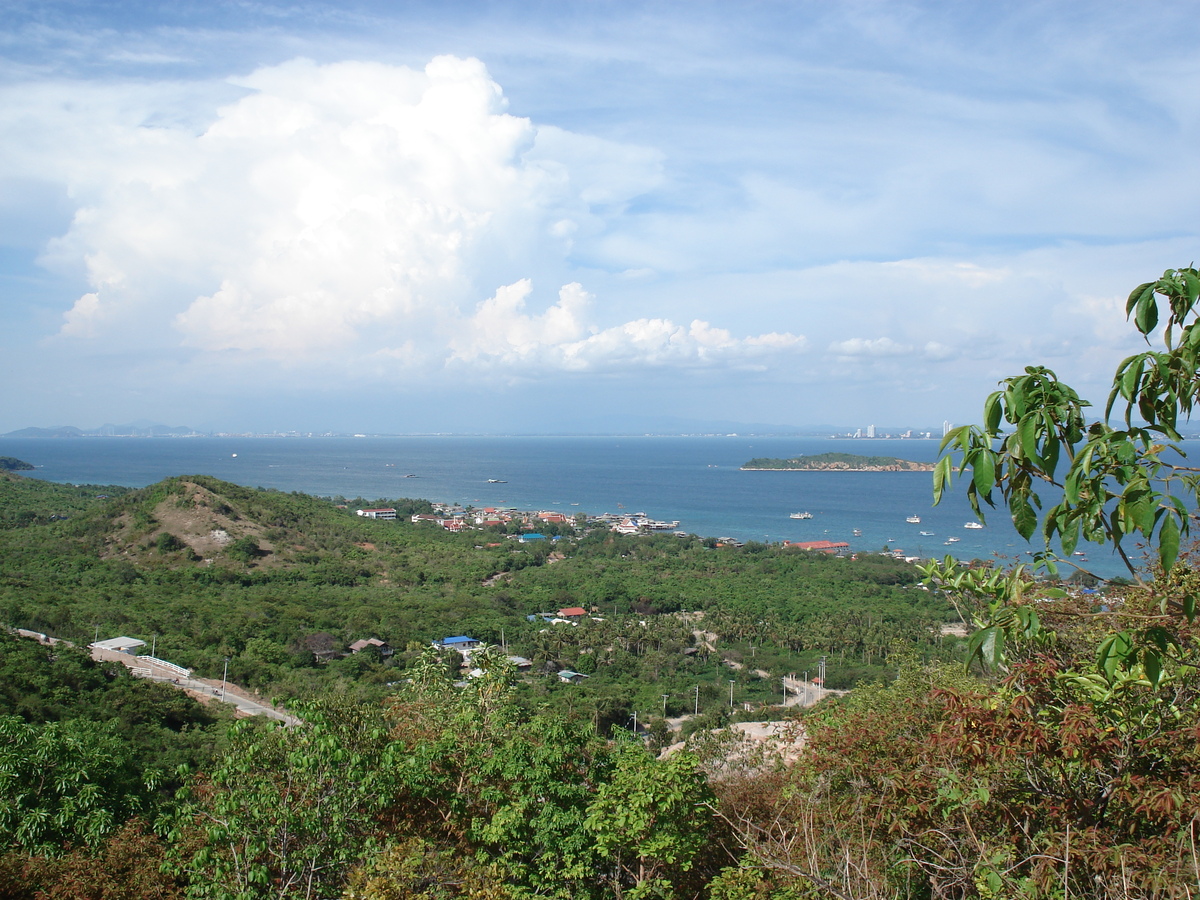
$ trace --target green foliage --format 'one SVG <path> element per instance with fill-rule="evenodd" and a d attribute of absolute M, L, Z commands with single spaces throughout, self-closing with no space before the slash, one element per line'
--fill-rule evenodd
<path fill-rule="evenodd" d="M 0 471 L 23 471 L 34 470 L 34 466 L 27 462 L 14 457 L 4 456 L 0 456 Z"/>
<path fill-rule="evenodd" d="M 143 806 L 152 786 L 140 780 L 130 749 L 109 729 L 82 721 L 31 724 L 13 716 L 0 717 L 0 840 L 29 852 L 52 856 L 78 844 L 94 848 Z"/>
<path fill-rule="evenodd" d="M 662 762 L 655 761 L 640 744 L 626 743 L 619 748 L 612 780 L 600 787 L 588 808 L 586 827 L 600 852 L 614 860 L 613 893 L 633 898 L 689 896 L 688 875 L 704 861 L 709 867 L 727 862 L 713 852 L 719 826 L 713 807 L 715 799 L 693 755 L 678 752 Z"/>
<path fill-rule="evenodd" d="M 1157 281 L 1140 285 L 1128 296 L 1127 313 L 1147 342 L 1163 320 L 1163 351 L 1149 351 L 1127 358 L 1118 366 L 1105 410 L 1105 421 L 1088 423 L 1084 412 L 1091 405 L 1044 367 L 1028 366 L 1023 375 L 1006 379 L 984 402 L 984 426 L 965 426 L 949 432 L 942 444 L 961 455 L 962 473 L 972 472 L 966 493 L 982 519 L 980 500 L 994 507 L 998 491 L 1019 532 L 1028 539 L 1040 528 L 1048 550 L 1055 539 L 1069 556 L 1081 538 L 1112 545 L 1136 574 L 1122 544 L 1129 535 L 1139 535 L 1157 546 L 1159 565 L 1169 573 L 1189 526 L 1188 505 L 1200 502 L 1200 476 L 1184 464 L 1178 427 L 1190 414 L 1200 393 L 1200 332 L 1196 319 L 1196 287 L 1200 280 L 1194 268 L 1169 270 Z M 935 473 L 935 503 L 952 479 L 952 455 L 942 457 Z M 1059 489 L 1062 497 L 1043 513 L 1038 483 Z M 1115 407 L 1124 406 L 1120 429 L 1107 423 Z"/>
<path fill-rule="evenodd" d="M 815 470 L 845 470 L 882 469 L 912 471 L 928 471 L 929 465 L 888 456 L 866 456 L 840 452 L 829 452 L 785 459 L 777 458 L 755 458 L 743 464 L 742 469 Z"/>
<path fill-rule="evenodd" d="M 47 646 L 31 640 L 0 633 L 0 715 L 14 715 L 35 726 L 59 721 L 65 726 L 77 721 L 100 726 L 129 751 L 140 780 L 158 782 L 161 794 L 168 794 L 180 785 L 173 772 L 179 765 L 203 766 L 218 742 L 218 717 L 187 696 L 167 686 L 133 678 L 122 664 L 98 664 L 83 650 L 61 644 Z"/>
<path fill-rule="evenodd" d="M 328 896 L 352 866 L 364 860 L 377 841 L 375 817 L 387 806 L 394 792 L 387 755 L 386 727 L 377 709 L 341 704 L 303 708 L 304 726 L 257 731 L 236 725 L 232 746 L 207 774 L 197 779 L 175 817 L 173 834 L 177 871 L 188 880 L 190 897 L 211 898 L 301 897 Z M 200 844 L 193 852 L 184 852 L 193 841 Z"/>

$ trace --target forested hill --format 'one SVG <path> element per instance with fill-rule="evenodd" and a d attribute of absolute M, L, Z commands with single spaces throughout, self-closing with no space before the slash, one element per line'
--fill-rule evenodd
<path fill-rule="evenodd" d="M 805 455 L 787 459 L 777 458 L 755 458 L 742 465 L 742 470 L 831 471 L 902 471 L 933 472 L 933 464 L 913 461 L 887 456 L 867 456 L 838 452 L 830 452 L 821 454 Z"/>
<path fill-rule="evenodd" d="M 781 674 L 813 670 L 820 655 L 834 655 L 830 685 L 847 686 L 865 674 L 882 672 L 892 641 L 902 639 L 945 653 L 939 626 L 955 615 L 945 602 L 917 589 L 913 567 L 884 555 L 845 560 L 764 545 L 727 548 L 697 537 L 619 536 L 598 525 L 530 545 L 513 540 L 517 526 L 451 534 L 432 523 L 412 524 L 408 514 L 431 508 L 421 500 L 331 499 L 245 488 L 202 476 L 173 478 L 143 489 L 76 488 L 17 478 L 4 480 L 0 505 L 0 621 L 83 643 L 100 636 L 156 637 L 159 656 L 219 677 L 226 656 L 233 680 L 284 697 L 306 696 L 342 679 L 369 692 L 396 678 L 418 646 L 461 633 L 505 646 L 542 668 L 570 669 L 594 676 L 578 695 L 630 711 L 639 704 L 661 709 L 663 692 L 681 695 L 703 673 L 717 707 L 725 672 L 745 685 L 748 698 L 775 696 Z M 582 606 L 596 617 L 564 632 L 529 616 Z M 352 641 L 381 639 L 400 652 L 385 661 L 346 654 Z M 609 631 L 636 619 L 652 638 L 614 643 Z M 398 509 L 398 521 L 377 521 L 355 515 L 355 508 L 386 504 Z M 699 642 L 683 614 L 703 614 L 716 641 Z M 767 678 L 730 666 L 753 654 Z M 678 679 L 664 692 L 662 678 Z"/>
<path fill-rule="evenodd" d="M 1165 687 L 1178 706 L 1142 706 L 1149 682 L 1134 674 L 1124 687 L 1069 676 L 1074 638 L 1035 645 L 1001 685 L 963 672 L 964 641 L 941 627 L 956 618 L 945 595 L 919 584 L 913 567 L 883 554 L 844 559 L 760 544 L 726 548 L 696 537 L 617 535 L 596 524 L 523 545 L 502 527 L 451 534 L 433 522 L 379 521 L 354 515 L 359 505 L 428 510 L 425 501 L 345 501 L 249 489 L 194 475 L 130 491 L 0 478 L 0 621 L 78 643 L 122 634 L 154 642 L 155 655 L 286 701 L 302 722 L 286 729 L 255 719 L 224 732 L 216 718 L 167 686 L 147 685 L 61 645 L 0 636 L 0 866 L 0 896 L 19 898 L 381 898 L 417 896 L 606 900 L 615 896 L 781 900 L 829 895 L 903 898 L 978 895 L 941 887 L 989 885 L 990 896 L 1061 897 L 1064 824 L 1071 826 L 1071 896 L 1166 896 L 1189 876 L 1196 781 L 1196 693 L 1183 666 Z M 1156 607 L 1131 596 L 1098 603 L 1091 596 L 1036 606 L 1045 619 L 1089 623 L 1111 603 L 1141 621 Z M 848 697 L 804 711 L 780 703 L 807 671 L 804 698 L 851 686 Z M 743 745 L 730 725 L 779 719 L 779 745 Z M 434 642 L 465 635 L 487 643 L 470 658 Z M 689 750 L 659 757 L 660 750 L 686 737 Z M 1013 856 L 983 856 L 980 848 L 1013 848 Z M 884 687 L 902 658 L 901 678 Z M 824 659 L 826 684 L 813 683 Z"/>

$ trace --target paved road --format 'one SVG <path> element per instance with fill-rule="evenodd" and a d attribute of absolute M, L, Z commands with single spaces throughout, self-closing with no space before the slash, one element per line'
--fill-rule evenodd
<path fill-rule="evenodd" d="M 262 715 L 281 721 L 290 726 L 300 724 L 299 719 L 255 697 L 242 687 L 226 682 L 223 689 L 221 680 L 206 679 L 183 675 L 174 667 L 156 660 L 136 657 L 122 652 L 92 648 L 91 652 L 94 659 L 101 661 L 120 662 L 132 671 L 135 676 L 167 684 L 189 693 L 201 702 L 224 702 L 232 704 L 240 715 Z"/>

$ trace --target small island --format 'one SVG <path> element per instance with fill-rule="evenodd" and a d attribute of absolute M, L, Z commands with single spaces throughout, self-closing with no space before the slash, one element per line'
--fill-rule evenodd
<path fill-rule="evenodd" d="M 883 456 L 866 456 L 837 452 L 819 454 L 786 459 L 772 458 L 754 458 L 740 467 L 742 471 L 768 470 L 789 471 L 813 471 L 930 472 L 935 468 L 933 463 L 918 462 Z"/>
<path fill-rule="evenodd" d="M 35 468 L 32 464 L 16 458 L 7 456 L 0 456 L 0 471 L 27 471 Z"/>

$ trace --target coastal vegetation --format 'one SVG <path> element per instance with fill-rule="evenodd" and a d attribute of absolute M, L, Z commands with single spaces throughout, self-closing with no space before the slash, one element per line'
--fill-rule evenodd
<path fill-rule="evenodd" d="M 829 452 L 820 454 L 804 455 L 788 459 L 776 458 L 754 458 L 743 464 L 741 470 L 827 471 L 933 471 L 933 464 L 912 461 L 886 456 L 868 456 L 839 452 Z"/>
<path fill-rule="evenodd" d="M 0 611 L 8 623 L 83 642 L 99 630 L 157 634 L 159 653 L 210 673 L 227 658 L 231 677 L 286 698 L 302 724 L 287 728 L 242 721 L 221 734 L 218 716 L 59 645 L 9 637 L 0 646 L 6 693 L 0 693 L 0 895 L 21 898 L 591 898 L 753 900 L 1028 900 L 1186 898 L 1200 893 L 1200 636 L 1195 618 L 1200 556 L 1187 540 L 1200 482 L 1171 445 L 1200 392 L 1200 333 L 1194 317 L 1200 273 L 1184 268 L 1134 290 L 1128 309 L 1140 334 L 1156 334 L 1163 305 L 1166 347 L 1122 362 L 1108 406 L 1125 412 L 1118 426 L 1083 420 L 1084 401 L 1046 369 L 1030 368 L 985 401 L 983 426 L 953 430 L 944 442 L 963 464 L 938 463 L 935 492 L 963 483 L 974 504 L 1005 506 L 1023 534 L 1047 538 L 1040 574 L 932 560 L 915 567 L 886 556 L 842 559 L 760 544 L 724 548 L 695 537 L 619 535 L 582 525 L 556 542 L 516 543 L 499 530 L 452 533 L 429 523 L 370 521 L 330 500 L 242 488 L 195 475 L 124 493 L 0 480 Z M 1058 578 L 1052 538 L 1069 554 L 1074 533 L 1123 546 L 1135 535 L 1156 549 L 1156 565 L 1121 583 L 1080 591 Z M 772 695 L 777 678 L 825 659 L 829 678 L 815 707 L 780 707 Z M 749 746 L 731 727 L 743 715 L 778 719 L 776 742 Z M 451 633 L 479 638 L 468 675 L 439 639 Z M 397 653 L 347 652 L 349 640 L 382 635 Z M 1044 509 L 1034 487 L 1039 480 L 1057 486 L 1063 498 Z M 692 701 L 687 743 L 670 731 Z"/>

